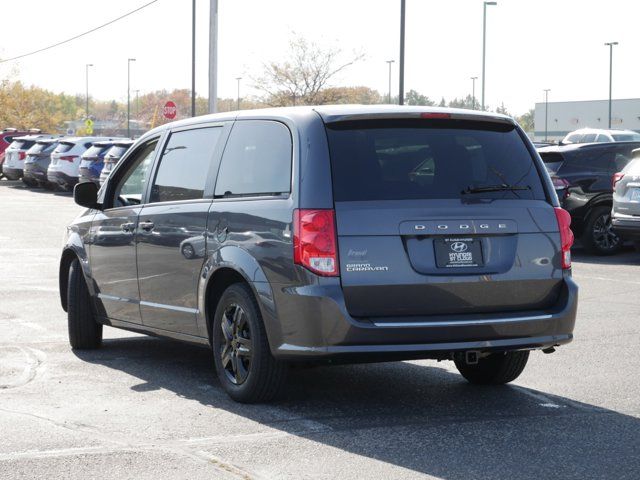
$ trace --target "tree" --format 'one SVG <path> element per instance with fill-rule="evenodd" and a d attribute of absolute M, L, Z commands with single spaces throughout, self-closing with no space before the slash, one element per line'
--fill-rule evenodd
<path fill-rule="evenodd" d="M 502 101 L 500 108 L 499 106 L 496 110 L 496 113 L 502 114 L 506 115 L 511 116 L 511 115 L 508 111 L 503 102 Z"/>
<path fill-rule="evenodd" d="M 408 105 L 433 106 L 436 103 L 430 99 L 430 98 L 426 96 L 421 94 L 415 90 L 412 89 L 407 92 L 405 98 L 405 103 Z"/>
<path fill-rule="evenodd" d="M 345 60 L 340 49 L 336 47 L 332 47 L 324 49 L 315 43 L 308 41 L 302 37 L 297 37 L 290 41 L 290 58 L 281 63 L 274 62 L 264 65 L 264 70 L 262 76 L 254 80 L 256 88 L 266 95 L 265 102 L 272 106 L 282 106 L 296 104 L 318 104 L 321 99 L 320 93 L 338 73 L 363 58 L 363 54 L 356 54 Z"/>
<path fill-rule="evenodd" d="M 467 95 L 466 97 L 458 99 L 459 98 L 455 98 L 449 102 L 449 107 L 456 108 L 471 109 L 478 108 L 478 104 L 474 100 L 471 95 Z"/>
<path fill-rule="evenodd" d="M 534 132 L 534 118 L 535 110 L 531 109 L 522 115 L 516 118 L 517 122 L 518 122 L 525 132 Z"/>

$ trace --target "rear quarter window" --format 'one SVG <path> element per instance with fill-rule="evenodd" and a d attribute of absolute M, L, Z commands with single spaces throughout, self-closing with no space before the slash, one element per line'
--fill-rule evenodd
<path fill-rule="evenodd" d="M 358 122 L 342 122 L 328 125 L 327 132 L 329 141 L 335 201 L 402 200 L 411 199 L 468 198 L 547 199 L 534 159 L 514 126 L 486 122 L 415 120 L 370 120 Z M 462 191 L 503 184 L 515 186 L 523 190 L 486 192 L 469 194 Z"/>

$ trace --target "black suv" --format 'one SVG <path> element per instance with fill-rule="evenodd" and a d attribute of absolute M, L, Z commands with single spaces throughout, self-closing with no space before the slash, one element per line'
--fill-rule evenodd
<path fill-rule="evenodd" d="M 576 237 L 580 238 L 583 246 L 588 252 L 603 255 L 615 254 L 622 248 L 623 240 L 612 228 L 611 220 L 612 198 L 613 193 L 612 178 L 615 173 L 621 171 L 632 158 L 632 151 L 640 147 L 640 142 L 618 142 L 610 143 L 575 144 L 545 147 L 537 149 L 551 176 L 562 206 L 571 214 L 571 227 Z"/>
<path fill-rule="evenodd" d="M 555 346 L 571 342 L 576 313 L 577 287 L 571 278 L 571 218 L 559 205 L 547 172 L 523 131 L 508 117 L 472 111 L 379 106 L 303 107 L 226 113 L 189 119 L 155 128 L 137 141 L 114 169 L 98 193 L 95 183 L 78 184 L 73 192 L 77 204 L 89 208 L 70 225 L 60 264 L 61 305 L 68 313 L 70 343 L 73 348 L 96 348 L 101 344 L 103 324 L 210 346 L 220 382 L 231 397 L 244 403 L 271 399 L 283 383 L 289 362 L 353 362 L 426 358 L 454 361 L 461 374 L 472 383 L 499 384 L 514 380 L 523 371 L 531 349 L 552 352 Z"/>

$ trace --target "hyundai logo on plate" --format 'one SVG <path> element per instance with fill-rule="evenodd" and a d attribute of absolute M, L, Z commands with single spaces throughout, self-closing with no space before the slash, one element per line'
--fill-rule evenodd
<path fill-rule="evenodd" d="M 457 241 L 458 242 L 453 242 L 450 246 L 451 250 L 455 252 L 460 253 L 465 252 L 468 248 L 467 244 L 463 242 Z"/>

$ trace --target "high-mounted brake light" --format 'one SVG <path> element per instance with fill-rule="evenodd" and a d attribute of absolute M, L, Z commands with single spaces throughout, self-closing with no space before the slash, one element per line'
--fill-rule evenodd
<path fill-rule="evenodd" d="M 426 113 L 421 113 L 421 118 L 426 119 L 450 119 L 452 114 L 440 112 L 424 112 Z"/>
<path fill-rule="evenodd" d="M 623 179 L 624 175 L 624 173 L 618 172 L 619 173 L 615 173 L 612 177 L 612 188 L 614 192 L 615 190 L 618 182 Z"/>
<path fill-rule="evenodd" d="M 339 275 L 337 248 L 337 239 L 334 209 L 295 209 L 293 226 L 294 234 L 293 242 L 294 250 L 294 263 L 298 264 L 319 275 L 326 276 L 335 276 Z"/>
<path fill-rule="evenodd" d="M 571 247 L 574 241 L 574 235 L 570 228 L 571 222 L 571 216 L 567 211 L 559 207 L 555 207 L 555 214 L 557 219 L 561 241 L 561 259 L 562 269 L 571 269 Z"/>
<path fill-rule="evenodd" d="M 61 156 L 60 155 L 59 160 L 65 161 L 72 162 L 79 156 L 75 155 L 69 155 L 65 156 Z"/>

